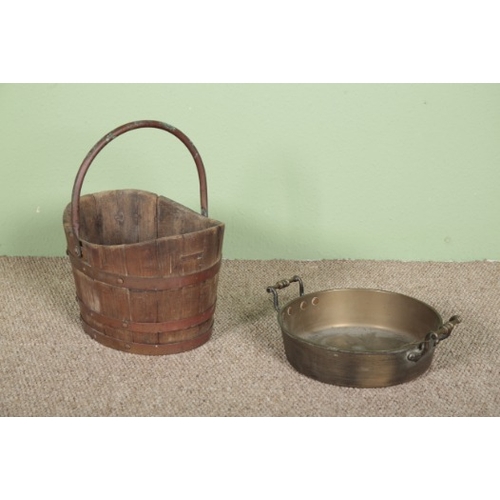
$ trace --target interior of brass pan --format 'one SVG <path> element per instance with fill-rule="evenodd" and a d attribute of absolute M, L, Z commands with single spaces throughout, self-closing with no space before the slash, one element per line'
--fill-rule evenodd
<path fill-rule="evenodd" d="M 429 332 L 439 329 L 442 324 L 442 318 L 434 308 L 414 298 L 394 292 L 372 289 L 333 289 L 304 295 L 288 303 L 279 313 L 279 321 L 282 329 L 288 334 L 308 343 L 314 344 L 326 349 L 354 352 L 376 352 L 397 351 L 422 341 Z"/>

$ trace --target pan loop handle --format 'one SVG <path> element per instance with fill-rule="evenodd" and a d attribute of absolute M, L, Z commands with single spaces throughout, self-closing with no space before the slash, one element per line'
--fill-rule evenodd
<path fill-rule="evenodd" d="M 208 217 L 207 183 L 204 166 L 201 158 L 196 148 L 189 138 L 182 132 L 173 126 L 163 122 L 152 120 L 141 120 L 128 123 L 118 127 L 107 134 L 93 146 L 83 161 L 76 176 L 72 192 L 71 215 L 72 230 L 75 238 L 79 241 L 79 245 L 75 249 L 77 255 L 81 257 L 81 243 L 79 235 L 80 223 L 80 208 L 79 204 L 82 186 L 84 179 L 91 164 L 99 152 L 108 144 L 117 137 L 131 130 L 142 128 L 154 128 L 164 130 L 170 133 L 176 137 L 184 144 L 191 154 L 195 162 L 198 174 L 200 187 L 201 210 L 201 214 Z"/>
<path fill-rule="evenodd" d="M 410 361 L 416 362 L 422 358 L 426 353 L 439 344 L 443 340 L 449 337 L 452 331 L 456 325 L 462 322 L 462 317 L 455 315 L 450 318 L 448 322 L 444 324 L 436 331 L 432 331 L 427 334 L 425 340 L 414 349 L 408 353 L 407 358 Z"/>
<path fill-rule="evenodd" d="M 302 279 L 296 275 L 291 278 L 279 281 L 273 286 L 268 286 L 266 289 L 268 293 L 272 293 L 273 295 L 274 306 L 275 310 L 279 312 L 279 300 L 277 290 L 279 290 L 288 287 L 291 283 L 295 282 L 299 282 L 299 296 L 304 296 L 304 285 Z"/>
<path fill-rule="evenodd" d="M 436 345 L 443 340 L 447 339 L 451 334 L 455 326 L 462 322 L 462 318 L 458 315 L 455 315 L 450 318 L 448 322 L 444 324 L 435 332 L 433 332 L 436 336 Z"/>

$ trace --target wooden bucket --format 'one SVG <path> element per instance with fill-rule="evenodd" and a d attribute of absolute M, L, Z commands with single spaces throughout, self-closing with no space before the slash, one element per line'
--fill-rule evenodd
<path fill-rule="evenodd" d="M 163 122 L 145 120 L 129 123 L 115 129 L 100 140 L 89 152 L 78 171 L 73 188 L 72 199 L 64 211 L 63 222 L 81 316 L 84 331 L 97 341 L 109 347 L 133 353 L 153 355 L 177 353 L 198 347 L 210 339 L 213 326 L 224 229 L 224 223 L 208 218 L 207 186 L 204 165 L 195 147 L 181 131 Z M 82 183 L 91 163 L 104 146 L 120 135 L 131 130 L 146 127 L 165 130 L 180 139 L 190 152 L 196 164 L 200 185 L 201 215 L 167 198 L 148 192 L 136 190 L 109 191 L 81 196 Z"/>

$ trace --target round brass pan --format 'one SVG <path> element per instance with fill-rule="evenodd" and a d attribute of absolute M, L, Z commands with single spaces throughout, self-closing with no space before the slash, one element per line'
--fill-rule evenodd
<path fill-rule="evenodd" d="M 384 387 L 407 382 L 421 375 L 430 367 L 436 345 L 449 336 L 455 325 L 461 322 L 460 316 L 453 316 L 446 324 L 434 308 L 414 298 L 394 292 L 372 289 L 335 289 L 305 294 L 301 277 L 295 276 L 289 280 L 283 280 L 266 290 L 273 294 L 275 308 L 278 312 L 278 321 L 282 331 L 285 351 L 288 361 L 296 370 L 314 379 L 331 384 L 354 387 Z M 277 291 L 288 286 L 294 281 L 300 284 L 300 296 L 280 308 Z"/>

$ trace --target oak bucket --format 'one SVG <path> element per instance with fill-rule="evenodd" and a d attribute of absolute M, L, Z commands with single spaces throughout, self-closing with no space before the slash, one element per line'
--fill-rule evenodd
<path fill-rule="evenodd" d="M 74 183 L 71 202 L 64 211 L 63 222 L 84 332 L 105 346 L 133 353 L 153 355 L 178 353 L 198 347 L 210 339 L 213 325 L 224 230 L 224 223 L 208 218 L 207 186 L 205 171 L 200 155 L 188 137 L 175 127 L 159 121 L 143 120 L 122 125 L 103 137 L 90 151 L 80 167 Z M 195 162 L 200 183 L 201 215 L 163 196 L 141 190 L 121 190 L 100 192 L 81 196 L 82 185 L 88 169 L 99 152 L 110 142 L 121 134 L 138 128 L 157 128 L 173 134 L 187 147 Z"/>

